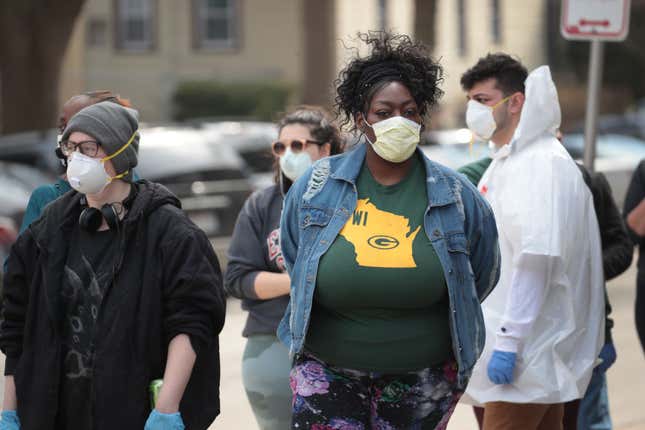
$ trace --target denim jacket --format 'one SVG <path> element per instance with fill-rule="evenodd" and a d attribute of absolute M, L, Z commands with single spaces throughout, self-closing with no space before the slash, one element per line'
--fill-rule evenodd
<path fill-rule="evenodd" d="M 499 279 L 500 257 L 495 220 L 491 208 L 465 177 L 423 156 L 427 180 L 427 191 L 429 206 L 425 214 L 424 229 L 441 262 L 448 289 L 450 308 L 450 322 L 453 352 L 458 365 L 458 380 L 460 388 L 465 388 L 472 369 L 485 344 L 485 329 L 480 303 L 493 289 Z M 366 157 L 366 149 L 363 145 L 350 152 L 318 161 L 290 189 L 285 199 L 281 221 L 281 248 L 291 280 L 290 302 L 277 332 L 279 339 L 288 346 L 292 357 L 302 351 L 310 317 L 319 262 L 356 208 L 357 200 L 356 182 Z"/>

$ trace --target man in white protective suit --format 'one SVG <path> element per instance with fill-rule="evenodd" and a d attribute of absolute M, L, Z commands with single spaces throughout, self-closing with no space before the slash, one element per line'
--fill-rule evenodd
<path fill-rule="evenodd" d="M 462 76 L 461 83 L 468 96 L 466 119 L 468 126 L 479 138 L 490 140 L 494 159 L 481 178 L 478 188 L 491 205 L 496 218 L 502 258 L 499 284 L 482 304 L 486 328 L 486 344 L 466 391 L 466 400 L 484 406 L 483 429 L 553 430 L 562 428 L 563 403 L 583 397 L 603 342 L 604 332 L 604 303 L 602 258 L 599 231 L 591 194 L 574 162 L 556 138 L 561 116 L 557 93 L 548 66 L 539 67 L 529 74 L 521 63 L 506 54 L 488 54 Z"/>

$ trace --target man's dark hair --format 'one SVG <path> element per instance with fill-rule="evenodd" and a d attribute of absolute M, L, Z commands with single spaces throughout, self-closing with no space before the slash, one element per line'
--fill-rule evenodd
<path fill-rule="evenodd" d="M 479 59 L 477 63 L 463 74 L 460 81 L 462 87 L 466 92 L 473 88 L 476 84 L 491 78 L 495 78 L 497 82 L 496 87 L 502 91 L 505 96 L 518 92 L 525 93 L 525 88 L 524 83 L 528 75 L 527 69 L 517 60 L 509 55 L 502 53 L 491 53 Z"/>
<path fill-rule="evenodd" d="M 443 79 L 443 71 L 439 63 L 430 58 L 426 46 L 413 40 L 409 36 L 392 34 L 385 32 L 359 33 L 359 39 L 371 49 L 370 54 L 366 57 L 360 57 L 356 49 L 355 56 L 341 72 L 335 82 L 336 90 L 335 104 L 337 116 L 342 117 L 341 126 L 345 126 L 351 123 L 358 112 L 365 113 L 374 94 L 390 82 L 399 82 L 406 86 L 417 103 L 420 113 L 423 117 L 437 102 L 443 93 L 439 86 Z"/>

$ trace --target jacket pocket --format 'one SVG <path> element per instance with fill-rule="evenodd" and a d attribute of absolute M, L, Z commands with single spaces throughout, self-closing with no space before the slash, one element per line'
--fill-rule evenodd
<path fill-rule="evenodd" d="M 319 208 L 310 206 L 303 206 L 301 210 L 302 215 L 300 222 L 300 227 L 303 229 L 314 226 L 321 227 L 326 226 L 329 222 L 333 214 L 332 209 Z"/>
<path fill-rule="evenodd" d="M 446 236 L 446 243 L 448 251 L 454 253 L 463 253 L 469 255 L 468 241 L 464 233 L 447 233 Z"/>

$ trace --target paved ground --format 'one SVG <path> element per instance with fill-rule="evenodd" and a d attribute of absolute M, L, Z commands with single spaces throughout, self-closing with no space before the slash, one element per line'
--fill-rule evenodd
<path fill-rule="evenodd" d="M 645 359 L 636 335 L 633 319 L 633 308 L 635 292 L 635 270 L 633 266 L 629 271 L 609 284 L 609 293 L 614 310 L 615 327 L 614 336 L 618 352 L 618 361 L 609 371 L 609 384 L 611 409 L 615 430 L 645 430 Z M 256 425 L 241 384 L 241 358 L 245 340 L 240 335 L 246 315 L 240 310 L 239 302 L 229 301 L 226 325 L 220 338 L 222 374 L 221 385 L 222 413 L 209 430 L 257 430 Z M 449 424 L 448 430 L 476 430 L 476 423 L 468 406 L 459 405 Z M 0 396 L 3 391 L 0 377 Z M 0 361 L 4 362 L 4 357 L 0 357 Z"/>

